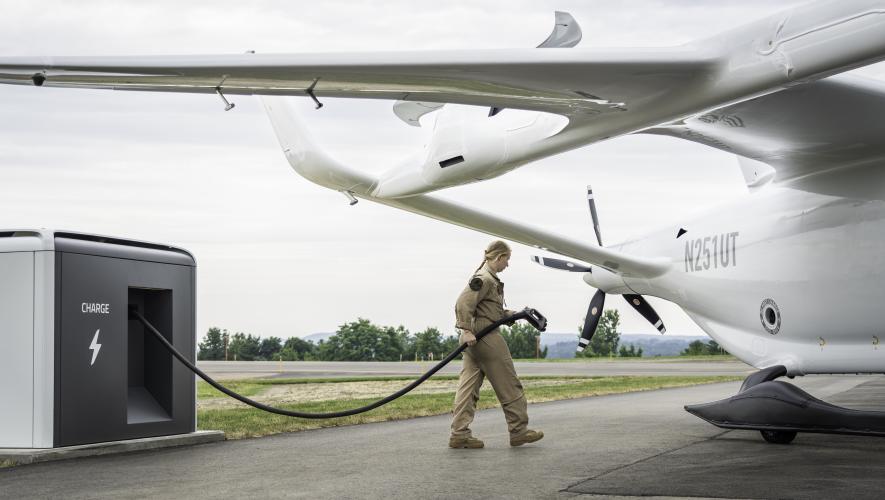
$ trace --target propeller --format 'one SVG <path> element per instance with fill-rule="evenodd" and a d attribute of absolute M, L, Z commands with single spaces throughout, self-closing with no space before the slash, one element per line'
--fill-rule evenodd
<path fill-rule="evenodd" d="M 578 353 L 583 351 L 589 344 L 597 328 L 601 318 L 606 294 L 601 290 L 597 290 L 590 302 L 577 348 Z"/>
<path fill-rule="evenodd" d="M 588 185 L 587 188 L 587 198 L 590 212 L 593 224 L 593 228 L 596 235 L 599 246 L 603 246 L 602 241 L 599 223 L 593 194 L 592 187 Z"/>
<path fill-rule="evenodd" d="M 633 294 L 624 294 L 623 297 L 630 305 L 662 334 L 666 333 L 666 329 L 660 317 L 652 307 L 641 295 Z"/>
<path fill-rule="evenodd" d="M 583 351 L 589 344 L 597 328 L 601 318 L 606 294 L 602 290 L 598 290 L 591 299 L 586 316 L 577 348 L 578 353 Z M 630 305 L 662 334 L 667 331 L 660 317 L 652 307 L 640 294 L 624 294 L 623 297 Z M 566 260 L 546 257 L 532 256 L 532 260 L 541 265 L 554 269 L 572 272 L 580 272 L 587 273 L 592 271 L 590 266 L 574 263 Z M 598 244 L 602 246 L 601 233 L 592 188 L 588 184 L 587 189 L 587 198 L 594 229 Z"/>

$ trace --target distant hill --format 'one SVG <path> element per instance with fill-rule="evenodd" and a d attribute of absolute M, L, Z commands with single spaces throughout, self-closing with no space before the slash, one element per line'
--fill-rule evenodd
<path fill-rule="evenodd" d="M 541 343 L 542 347 L 549 347 L 561 343 L 570 342 L 576 344 L 578 340 L 578 333 L 549 333 L 545 332 L 541 334 Z"/>
<path fill-rule="evenodd" d="M 636 347 L 642 347 L 643 351 L 643 357 L 664 356 L 672 356 L 679 355 L 691 342 L 696 341 L 707 342 L 711 340 L 708 336 L 686 336 L 643 334 L 630 334 L 626 335 L 621 335 L 621 345 L 633 344 Z"/>
<path fill-rule="evenodd" d="M 304 340 L 312 342 L 317 344 L 321 341 L 324 341 L 335 334 L 335 332 L 319 332 L 321 333 L 316 333 L 303 337 Z"/>
<path fill-rule="evenodd" d="M 705 342 L 710 341 L 709 337 L 703 336 L 686 336 L 642 334 L 621 334 L 620 345 L 632 345 L 643 348 L 643 357 L 664 356 L 672 356 L 679 355 L 692 342 L 698 340 Z M 541 345 L 548 348 L 547 358 L 570 358 L 574 357 L 578 337 L 577 333 L 573 334 L 541 333 Z"/>

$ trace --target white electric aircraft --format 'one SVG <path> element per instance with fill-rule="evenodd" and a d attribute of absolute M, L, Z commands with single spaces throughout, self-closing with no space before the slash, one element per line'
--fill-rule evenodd
<path fill-rule="evenodd" d="M 585 281 L 599 290 L 592 299 L 581 341 L 584 346 L 595 329 L 606 294 L 621 294 L 662 332 L 664 325 L 640 295 L 656 296 L 680 305 L 697 324 L 735 356 L 761 370 L 749 377 L 736 397 L 687 409 L 722 427 L 758 429 L 771 442 L 790 442 L 797 431 L 885 435 L 885 414 L 835 408 L 775 378 L 815 373 L 885 373 L 885 347 L 879 348 L 885 317 L 885 84 L 836 74 L 885 59 L 885 1 L 837 0 L 810 4 L 680 47 L 607 50 L 573 48 L 582 38 L 579 26 L 567 13 L 557 13 L 553 34 L 536 49 L 380 53 L 147 57 L 0 58 L 0 83 L 27 85 L 219 94 L 230 110 L 226 95 L 261 94 L 287 159 L 296 172 L 319 185 L 342 192 L 355 203 L 359 197 L 530 245 L 586 264 L 538 256 L 536 261 L 549 267 L 582 273 Z M 588 196 L 598 242 L 579 241 L 439 199 L 428 192 L 496 177 L 530 162 L 602 140 L 633 133 L 661 134 L 696 142 L 736 154 L 751 194 L 720 210 L 629 242 L 603 248 L 590 190 Z M 305 127 L 280 96 L 307 95 L 320 107 L 320 97 L 395 99 L 394 113 L 416 127 L 424 114 L 436 112 L 434 136 L 425 150 L 376 178 L 337 162 L 313 144 Z"/>

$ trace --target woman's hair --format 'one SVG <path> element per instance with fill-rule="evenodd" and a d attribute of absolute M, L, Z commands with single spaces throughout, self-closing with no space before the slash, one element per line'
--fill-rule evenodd
<path fill-rule="evenodd" d="M 488 261 L 492 261 L 503 255 L 509 255 L 512 253 L 510 248 L 504 241 L 496 240 L 489 244 L 484 253 L 484 259 L 477 269 L 478 271 Z"/>

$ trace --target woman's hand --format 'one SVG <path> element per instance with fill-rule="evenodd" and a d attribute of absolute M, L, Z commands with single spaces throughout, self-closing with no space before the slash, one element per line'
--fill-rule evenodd
<path fill-rule="evenodd" d="M 509 317 L 515 315 L 519 311 L 508 310 L 510 309 L 505 309 L 504 312 L 504 317 Z M 513 326 L 516 322 L 516 320 L 510 320 L 505 323 L 506 326 Z"/>
<path fill-rule="evenodd" d="M 465 342 L 468 346 L 472 346 L 476 344 L 476 338 L 474 334 L 470 331 L 465 329 L 460 329 L 459 344 L 464 344 Z"/>

